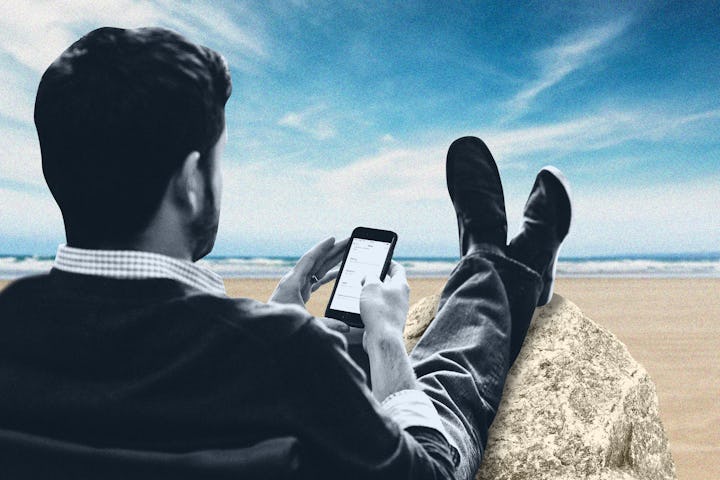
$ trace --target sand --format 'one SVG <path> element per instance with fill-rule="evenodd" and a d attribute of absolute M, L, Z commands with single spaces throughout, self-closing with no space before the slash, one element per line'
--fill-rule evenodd
<path fill-rule="evenodd" d="M 632 356 L 646 368 L 656 384 L 661 415 L 669 440 L 679 480 L 720 479 L 720 279 L 566 279 L 558 280 L 556 291 L 580 307 L 586 315 L 611 331 L 626 344 Z M 245 296 L 265 301 L 274 289 L 277 280 L 243 280 L 227 280 L 228 293 L 232 296 Z M 438 279 L 411 279 L 411 304 L 423 297 L 440 291 L 445 281 Z M 330 292 L 330 285 L 319 290 L 309 302 L 308 308 L 313 314 L 322 315 Z"/>
<path fill-rule="evenodd" d="M 645 367 L 656 385 L 659 400 L 660 414 L 668 436 L 679 480 L 720 479 L 720 279 L 561 279 L 558 283 L 557 291 L 580 307 L 586 315 L 608 329 L 626 344 L 631 355 Z"/>

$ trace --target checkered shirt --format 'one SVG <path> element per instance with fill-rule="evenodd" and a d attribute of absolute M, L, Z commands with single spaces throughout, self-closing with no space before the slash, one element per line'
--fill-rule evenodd
<path fill-rule="evenodd" d="M 74 273 L 107 277 L 119 279 L 141 279 L 162 278 L 173 279 L 193 287 L 205 293 L 220 296 L 226 296 L 224 284 L 220 276 L 205 267 L 186 261 L 155 253 L 141 251 L 80 249 L 63 244 L 58 247 L 53 267 L 59 270 Z"/>

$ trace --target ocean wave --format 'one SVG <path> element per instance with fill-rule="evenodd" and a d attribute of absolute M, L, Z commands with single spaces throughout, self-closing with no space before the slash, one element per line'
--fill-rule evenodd
<path fill-rule="evenodd" d="M 28 275 L 44 273 L 50 270 L 54 261 L 52 257 L 24 256 L 0 256 L 0 278 L 5 280 L 17 278 Z"/>
<path fill-rule="evenodd" d="M 667 256 L 656 258 L 624 258 L 620 257 L 606 258 L 585 258 L 561 259 L 558 264 L 557 273 L 559 277 L 720 277 L 720 255 L 708 256 Z M 199 262 L 226 278 L 278 278 L 286 273 L 294 266 L 298 259 L 293 257 L 210 257 Z M 53 263 L 53 257 L 29 256 L 7 256 L 0 256 L 0 279 L 6 280 L 49 271 Z M 405 267 L 408 277 L 447 277 L 458 262 L 455 258 L 398 258 L 397 260 Z"/>
<path fill-rule="evenodd" d="M 225 278 L 247 277 L 256 278 L 269 278 L 280 277 L 289 271 L 298 259 L 282 258 L 252 257 L 229 257 L 227 258 L 210 258 L 199 261 L 198 263 L 209 268 Z"/>
<path fill-rule="evenodd" d="M 595 260 L 573 261 L 558 261 L 557 275 L 571 277 L 584 276 L 599 277 L 606 276 L 629 277 L 720 277 L 720 260 L 678 260 L 625 259 L 621 260 Z"/>

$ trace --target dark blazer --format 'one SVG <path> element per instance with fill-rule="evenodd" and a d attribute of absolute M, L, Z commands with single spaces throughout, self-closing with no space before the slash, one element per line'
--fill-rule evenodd
<path fill-rule="evenodd" d="M 108 478 L 110 472 L 126 472 L 112 478 L 256 478 L 414 478 L 452 478 L 452 464 L 448 444 L 437 431 L 418 427 L 402 431 L 380 411 L 365 384 L 365 374 L 349 359 L 343 338 L 329 331 L 302 308 L 212 296 L 170 279 L 122 280 L 52 270 L 49 274 L 18 279 L 0 293 L 0 478 Z"/>

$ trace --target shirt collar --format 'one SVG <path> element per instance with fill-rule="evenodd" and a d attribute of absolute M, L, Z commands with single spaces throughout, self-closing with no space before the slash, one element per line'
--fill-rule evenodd
<path fill-rule="evenodd" d="M 172 279 L 189 285 L 205 293 L 220 296 L 226 296 L 224 284 L 221 277 L 214 272 L 203 266 L 190 262 L 151 252 L 124 250 L 101 250 L 76 248 L 61 244 L 58 248 L 53 267 L 59 270 L 74 273 L 107 277 L 121 279 L 140 279 L 163 278 Z"/>

